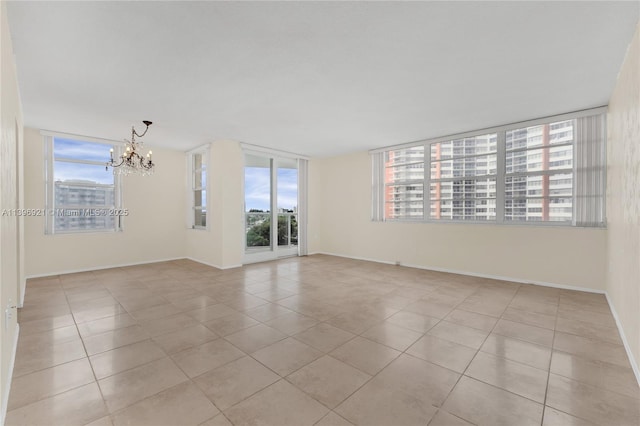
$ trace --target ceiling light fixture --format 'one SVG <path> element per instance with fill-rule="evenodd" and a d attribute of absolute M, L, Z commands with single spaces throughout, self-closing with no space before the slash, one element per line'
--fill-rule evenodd
<path fill-rule="evenodd" d="M 106 171 L 111 165 L 114 174 L 125 175 L 134 174 L 149 175 L 153 173 L 155 164 L 152 161 L 152 151 L 147 152 L 146 157 L 138 153 L 143 149 L 143 143 L 135 140 L 136 136 L 140 138 L 144 136 L 147 132 L 149 127 L 153 122 L 145 120 L 143 122 L 146 126 L 145 130 L 142 134 L 138 134 L 132 125 L 132 132 L 131 141 L 125 139 L 125 151 L 119 157 L 119 163 L 114 158 L 114 152 L 113 147 L 110 151 L 111 160 L 106 165 Z"/>

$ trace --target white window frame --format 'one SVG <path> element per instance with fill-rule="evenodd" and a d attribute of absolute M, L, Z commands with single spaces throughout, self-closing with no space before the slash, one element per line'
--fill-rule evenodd
<path fill-rule="evenodd" d="M 507 153 L 528 152 L 538 150 L 544 155 L 543 150 L 548 148 L 550 156 L 553 148 L 562 148 L 571 147 L 572 151 L 572 161 L 570 166 L 561 168 L 533 171 L 517 171 L 507 172 L 505 167 L 504 177 L 503 181 L 506 187 L 506 180 L 508 177 L 512 178 L 541 177 L 543 181 L 545 177 L 550 178 L 555 175 L 570 174 L 572 178 L 572 190 L 571 195 L 559 196 L 547 196 L 548 199 L 557 198 L 570 198 L 572 201 L 572 215 L 570 220 L 564 221 L 555 221 L 554 223 L 562 224 L 566 225 L 575 221 L 575 214 L 573 206 L 575 198 L 575 175 L 576 163 L 575 158 L 577 131 L 575 117 L 574 119 L 556 120 L 552 119 L 543 124 L 550 125 L 560 122 L 573 121 L 572 127 L 573 136 L 571 142 L 563 142 L 563 143 L 517 148 L 505 152 L 505 160 Z M 509 197 L 513 200 L 525 200 L 525 205 L 527 200 L 532 199 L 538 199 L 542 200 L 546 197 L 540 196 L 531 196 L 527 193 L 525 196 L 517 197 Z M 539 222 L 546 223 L 551 221 L 529 221 L 507 220 L 506 214 L 502 216 L 505 223 L 532 223 Z M 530 126 L 522 126 L 512 130 L 519 130 Z M 506 191 L 503 191 L 504 201 L 507 201 Z M 505 202 L 502 207 L 506 208 Z M 505 151 L 506 149 L 506 140 L 505 142 Z M 509 130 L 504 133 L 508 133 Z"/>
<path fill-rule="evenodd" d="M 80 142 L 86 142 L 106 145 L 111 147 L 114 151 L 114 156 L 119 156 L 122 151 L 122 143 L 105 139 L 43 130 L 41 134 L 43 138 L 44 154 L 45 212 L 45 234 L 49 235 L 121 232 L 124 228 L 124 222 L 123 215 L 117 215 L 114 224 L 114 228 L 104 229 L 89 229 L 62 231 L 56 231 L 54 221 L 56 212 L 58 208 L 55 203 L 55 191 L 54 166 L 56 159 L 54 157 L 54 138 L 62 138 L 76 140 Z M 113 174 L 114 178 L 114 206 L 92 206 L 84 207 L 78 204 L 77 208 L 98 209 L 104 208 L 109 209 L 113 208 L 116 212 L 124 210 L 122 200 L 122 181 L 121 176 L 117 174 Z M 104 162 L 90 160 L 60 159 L 56 160 L 71 163 L 96 165 L 105 167 L 110 158 L 105 158 Z"/>
<path fill-rule="evenodd" d="M 604 219 L 601 223 L 588 225 L 577 223 L 575 210 L 576 198 L 576 131 L 574 125 L 573 160 L 573 192 L 572 196 L 574 207 L 571 221 L 545 221 L 505 220 L 506 146 L 506 133 L 511 130 L 569 120 L 593 116 L 606 115 L 607 106 L 520 122 L 431 139 L 380 148 L 369 151 L 372 156 L 372 179 L 372 221 L 441 223 L 498 225 L 517 226 L 550 226 L 591 227 L 602 228 L 606 227 L 606 219 L 603 205 L 602 214 Z M 496 187 L 496 220 L 472 220 L 432 219 L 430 209 L 430 168 L 431 164 L 430 149 L 432 144 L 484 135 L 493 133 L 497 133 L 497 164 Z M 395 150 L 411 148 L 418 146 L 424 146 L 424 177 L 423 196 L 424 206 L 422 219 L 410 218 L 389 219 L 385 217 L 385 169 L 384 156 L 386 152 Z M 533 174 L 558 174 L 556 170 L 541 172 L 533 172 Z M 468 179 L 477 179 L 485 176 L 473 176 Z M 603 177 L 606 181 L 606 169 Z M 602 199 L 607 196 L 603 192 Z M 603 137 L 607 134 L 605 129 Z"/>
<path fill-rule="evenodd" d="M 432 163 L 431 156 L 431 145 L 445 142 L 451 142 L 463 139 L 469 139 L 480 136 L 484 136 L 496 134 L 496 151 L 490 151 L 483 153 L 477 153 L 455 157 L 453 155 L 450 160 L 463 160 L 468 158 L 485 157 L 492 155 L 496 155 L 496 168 L 495 173 L 489 173 L 482 175 L 474 175 L 434 179 L 438 182 L 454 182 L 459 180 L 470 181 L 477 181 L 491 179 L 496 179 L 496 218 L 498 217 L 498 213 L 497 209 L 498 199 L 499 164 L 500 148 L 500 135 L 498 132 L 486 131 L 471 136 L 459 137 L 455 136 L 441 141 L 430 141 L 425 143 L 425 187 L 429 192 L 423 195 L 424 206 L 423 211 L 426 220 L 435 222 L 478 223 L 495 223 L 497 220 L 471 220 L 449 219 L 433 219 L 431 216 L 431 167 Z M 467 198 L 459 201 L 476 200 L 481 198 Z M 454 209 L 453 203 L 456 199 L 452 199 L 452 204 L 451 209 Z M 440 162 L 449 160 L 438 160 Z M 489 200 L 489 197 L 482 198 Z"/>
<path fill-rule="evenodd" d="M 187 218 L 187 228 L 195 230 L 209 230 L 210 222 L 210 195 L 209 191 L 210 167 L 210 145 L 204 145 L 191 150 L 186 153 L 187 169 L 187 185 L 189 196 L 188 195 Z M 199 226 L 195 224 L 195 212 L 197 209 L 204 210 L 207 214 L 205 226 Z M 206 205 L 195 206 L 195 191 L 199 190 L 206 191 Z M 206 178 L 201 180 L 202 186 L 195 187 L 196 177 L 196 173 L 200 173 L 206 171 Z M 194 155 L 201 155 L 202 159 L 202 164 L 200 169 L 194 169 Z"/>

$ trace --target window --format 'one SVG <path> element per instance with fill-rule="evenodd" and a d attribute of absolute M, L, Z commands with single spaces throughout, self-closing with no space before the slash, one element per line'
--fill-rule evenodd
<path fill-rule="evenodd" d="M 605 156 L 604 115 L 601 111 L 592 110 L 586 112 L 506 126 L 485 131 L 418 143 L 397 148 L 372 151 L 373 167 L 373 220 L 398 220 L 560 224 L 579 226 L 604 226 Z"/>
<path fill-rule="evenodd" d="M 190 227 L 194 229 L 207 229 L 207 165 L 208 149 L 204 148 L 200 148 L 187 154 L 189 165 L 191 185 L 190 197 L 189 220 Z"/>
<path fill-rule="evenodd" d="M 495 219 L 496 193 L 497 153 L 497 133 L 483 135 L 429 144 L 430 156 L 430 217 L 436 219 L 465 220 L 474 220 L 483 221 Z"/>
<path fill-rule="evenodd" d="M 577 120 L 563 120 L 563 121 L 544 124 L 506 131 L 506 146 L 505 221 L 571 222 L 573 218 L 573 162 L 574 130 Z"/>
<path fill-rule="evenodd" d="M 392 219 L 421 219 L 423 215 L 424 155 L 424 146 L 417 146 L 412 148 L 389 151 L 385 153 L 385 210 L 385 217 Z"/>
<path fill-rule="evenodd" d="M 46 209 L 46 233 L 51 234 L 96 231 L 115 231 L 121 229 L 121 216 L 127 213 L 120 207 L 120 198 L 119 177 L 114 175 L 111 170 L 105 170 L 105 165 L 110 157 L 110 150 L 116 148 L 113 144 L 101 142 L 89 141 L 74 137 L 51 135 L 45 135 L 45 143 L 47 155 L 46 170 L 47 190 Z"/>

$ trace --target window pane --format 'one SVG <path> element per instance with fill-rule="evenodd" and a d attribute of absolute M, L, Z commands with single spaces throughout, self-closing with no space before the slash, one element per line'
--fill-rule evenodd
<path fill-rule="evenodd" d="M 54 218 L 54 232 L 75 232 L 87 230 L 111 230 L 115 229 L 117 217 L 109 215 L 93 215 L 84 211 L 84 209 L 67 209 L 63 208 L 57 210 L 57 214 Z"/>
<path fill-rule="evenodd" d="M 548 176 L 538 175 L 532 176 L 506 177 L 505 188 L 506 198 L 543 197 L 554 196 L 566 196 L 571 197 L 573 194 L 573 180 L 571 174 L 556 174 Z"/>
<path fill-rule="evenodd" d="M 389 185 L 386 189 L 385 198 L 387 202 L 398 202 L 413 201 L 422 200 L 423 196 L 423 185 Z"/>
<path fill-rule="evenodd" d="M 110 171 L 106 171 L 104 165 L 98 165 L 66 162 L 62 161 L 54 161 L 54 182 L 71 182 L 89 184 L 104 184 L 113 185 L 114 181 L 114 174 Z"/>
<path fill-rule="evenodd" d="M 194 154 L 193 155 L 193 170 L 197 170 L 203 167 L 203 155 L 200 153 L 196 153 Z"/>
<path fill-rule="evenodd" d="M 257 248 L 264 248 L 271 247 L 271 205 L 272 201 L 271 196 L 272 181 L 271 177 L 272 165 L 272 161 L 270 158 L 246 154 L 245 157 L 244 181 L 245 197 L 245 222 L 246 248 L 250 251 Z"/>
<path fill-rule="evenodd" d="M 391 167 L 386 168 L 386 182 L 389 183 L 405 182 L 407 181 L 424 180 L 424 163 L 422 162 L 420 163 L 414 163 Z"/>
<path fill-rule="evenodd" d="M 194 171 L 194 188 L 205 188 L 206 186 L 206 169 L 204 168 L 198 171 Z"/>
<path fill-rule="evenodd" d="M 96 143 L 92 142 L 87 142 L 56 137 L 53 139 L 54 150 L 54 158 L 61 158 L 90 161 L 97 161 L 106 163 L 110 158 L 110 150 L 113 146 L 109 144 Z"/>
<path fill-rule="evenodd" d="M 392 219 L 423 219 L 423 202 L 421 201 L 402 202 L 400 201 L 387 203 L 385 207 L 385 218 Z"/>
<path fill-rule="evenodd" d="M 277 198 L 278 216 L 277 220 L 278 226 L 277 230 L 278 234 L 277 238 L 279 246 L 286 247 L 297 246 L 297 241 L 298 223 L 297 223 L 298 179 L 297 161 L 293 159 L 280 159 L 278 162 L 277 175 Z"/>
<path fill-rule="evenodd" d="M 558 174 L 554 175 L 549 175 L 549 196 L 558 196 L 573 197 L 573 181 L 572 174 Z"/>
<path fill-rule="evenodd" d="M 419 219 L 423 218 L 423 184 L 411 184 L 409 185 L 390 185 L 385 188 L 385 218 L 392 219 Z"/>
<path fill-rule="evenodd" d="M 524 199 L 505 199 L 505 220 L 512 221 L 572 221 L 573 207 L 572 198 L 568 197 L 550 197 L 552 198 Z"/>
<path fill-rule="evenodd" d="M 74 207 L 113 207 L 115 203 L 114 189 L 113 185 L 89 184 L 77 181 L 57 181 L 54 185 L 55 208 Z"/>
<path fill-rule="evenodd" d="M 496 152 L 497 148 L 497 134 L 489 134 L 478 136 L 431 144 L 431 160 L 436 161 L 453 158 Z"/>
<path fill-rule="evenodd" d="M 424 206 L 423 202 L 424 190 L 424 145 L 385 152 L 385 209 L 385 219 L 424 219 Z"/>
<path fill-rule="evenodd" d="M 206 228 L 207 222 L 206 218 L 207 208 L 207 187 L 206 155 L 202 152 L 189 153 L 191 165 L 193 198 L 192 211 L 193 228 Z"/>
<path fill-rule="evenodd" d="M 298 171 L 294 168 L 288 168 L 278 167 L 277 172 L 277 206 L 280 212 L 288 212 L 290 213 L 297 212 L 298 182 Z"/>
<path fill-rule="evenodd" d="M 440 182 L 431 182 L 430 192 L 432 200 L 438 200 L 442 199 L 446 200 L 472 198 L 496 198 L 496 178 L 489 178 L 487 179 L 470 179 Z"/>
<path fill-rule="evenodd" d="M 490 175 L 496 174 L 497 163 L 495 154 L 465 158 L 458 158 L 436 162 L 432 162 L 431 167 L 431 179 L 441 179 L 458 177 Z"/>
<path fill-rule="evenodd" d="M 573 167 L 573 145 L 564 146 L 547 147 L 522 151 L 514 151 L 506 153 L 506 173 L 521 173 L 565 169 L 569 169 Z"/>
<path fill-rule="evenodd" d="M 119 225 L 119 220 L 111 209 L 116 207 L 115 177 L 111 171 L 106 171 L 104 165 L 110 157 L 111 145 L 59 138 L 53 138 L 53 203 L 49 206 L 56 209 L 51 221 L 53 232 L 77 232 L 91 230 L 113 230 Z M 100 165 L 83 163 L 82 161 L 100 162 Z M 75 160 L 74 162 L 64 160 Z"/>
<path fill-rule="evenodd" d="M 506 132 L 506 149 L 510 150 L 526 148 L 542 147 L 542 146 L 573 142 L 574 132 L 573 133 L 574 124 L 574 120 L 566 120 L 547 124 L 512 130 Z"/>
<path fill-rule="evenodd" d="M 194 212 L 194 226 L 197 227 L 206 227 L 206 209 L 195 209 Z"/>
<path fill-rule="evenodd" d="M 298 227 L 296 215 L 290 214 L 278 214 L 278 246 L 297 246 L 297 237 Z"/>
<path fill-rule="evenodd" d="M 245 167 L 245 203 L 246 211 L 251 211 L 266 212 L 270 211 L 271 197 L 271 175 L 270 168 L 252 167 Z"/>
<path fill-rule="evenodd" d="M 430 210 L 432 220 L 433 219 L 466 220 L 475 221 L 484 221 L 495 220 L 496 216 L 496 199 L 444 199 L 442 200 L 435 200 L 431 201 Z"/>
<path fill-rule="evenodd" d="M 409 163 L 415 163 L 424 162 L 424 145 L 414 147 L 388 151 L 385 154 L 385 165 L 388 167 Z"/>
<path fill-rule="evenodd" d="M 194 191 L 194 206 L 197 207 L 206 207 L 206 190 L 198 190 Z"/>
<path fill-rule="evenodd" d="M 246 243 L 247 247 L 270 247 L 271 233 L 270 235 L 271 217 L 271 213 L 249 212 L 245 213 L 246 222 L 245 226 L 246 232 Z"/>

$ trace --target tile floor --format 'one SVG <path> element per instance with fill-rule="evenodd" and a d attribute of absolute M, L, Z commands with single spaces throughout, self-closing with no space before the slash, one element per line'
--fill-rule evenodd
<path fill-rule="evenodd" d="M 640 393 L 604 296 L 317 255 L 249 266 L 223 271 L 185 260 L 35 279 L 28 282 L 25 305 L 18 315 L 21 329 L 6 425 L 296 425 L 630 425 L 640 425 Z"/>

